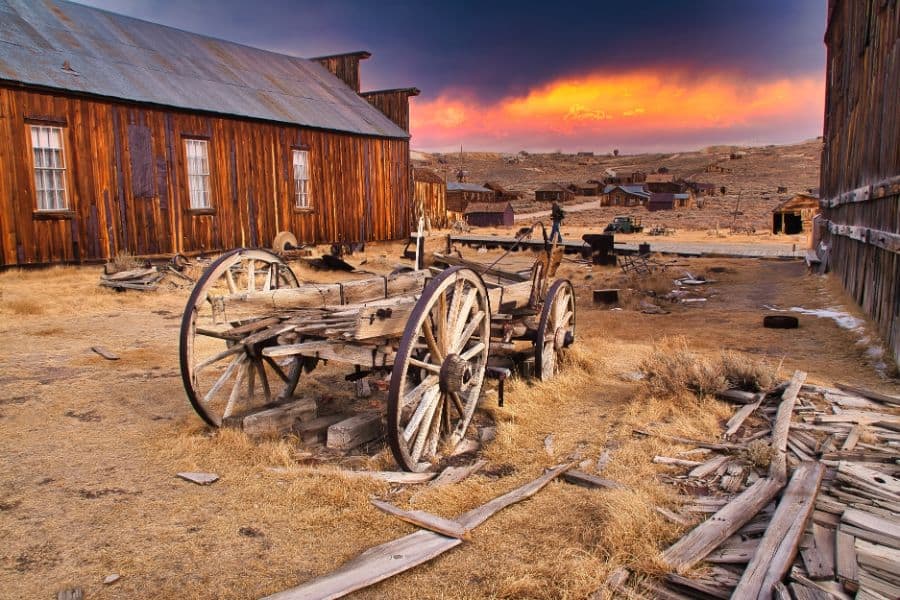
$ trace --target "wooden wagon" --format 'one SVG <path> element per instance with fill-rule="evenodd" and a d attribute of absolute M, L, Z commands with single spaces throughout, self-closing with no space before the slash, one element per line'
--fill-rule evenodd
<path fill-rule="evenodd" d="M 339 283 L 300 283 L 288 265 L 276 255 L 259 249 L 236 249 L 221 256 L 207 268 L 193 290 L 182 318 L 180 341 L 181 372 L 187 395 L 196 412 L 210 425 L 217 428 L 234 415 L 292 401 L 302 374 L 311 372 L 322 360 L 354 366 L 348 381 L 379 373 L 390 374 L 386 412 L 387 438 L 399 466 L 408 471 L 427 471 L 465 438 L 478 403 L 490 357 L 518 343 L 532 346 L 535 376 L 546 380 L 558 372 L 560 352 L 575 341 L 575 294 L 569 281 L 552 278 L 562 254 L 549 246 L 527 275 L 468 266 L 402 272 Z"/>

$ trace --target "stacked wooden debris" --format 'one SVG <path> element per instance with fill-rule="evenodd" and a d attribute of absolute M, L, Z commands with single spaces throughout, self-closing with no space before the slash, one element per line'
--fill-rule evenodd
<path fill-rule="evenodd" d="M 680 513 L 660 508 L 660 513 L 683 525 L 701 515 L 710 516 L 664 552 L 661 558 L 672 570 L 661 582 L 640 581 L 628 587 L 628 573 L 621 570 L 612 575 L 606 585 L 626 596 L 646 595 L 663 598 L 848 598 L 881 599 L 900 598 L 900 449 L 900 398 L 840 384 L 834 389 L 804 384 L 806 374 L 798 371 L 789 382 L 768 393 L 733 397 L 744 403 L 727 424 L 723 442 L 707 443 L 662 435 L 671 441 L 698 446 L 675 457 L 655 457 L 654 462 L 687 470 L 681 475 L 661 474 L 662 479 L 679 487 L 684 494 Z"/>
<path fill-rule="evenodd" d="M 101 276 L 100 285 L 119 290 L 128 290 L 151 291 L 156 290 L 165 279 L 174 287 L 186 287 L 194 284 L 194 279 L 183 272 L 191 264 L 179 255 L 171 261 L 163 265 L 154 266 L 148 262 L 141 267 L 128 269 L 118 269 L 113 262 L 105 265 L 104 272 Z"/>

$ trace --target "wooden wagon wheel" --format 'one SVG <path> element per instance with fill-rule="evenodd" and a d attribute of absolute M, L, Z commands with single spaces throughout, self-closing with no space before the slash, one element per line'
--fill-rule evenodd
<path fill-rule="evenodd" d="M 207 268 L 194 287 L 182 317 L 179 354 L 182 380 L 192 406 L 205 422 L 214 427 L 220 426 L 225 417 L 292 397 L 301 372 L 301 359 L 292 356 L 281 363 L 261 355 L 261 348 L 274 343 L 277 336 L 267 336 L 278 323 L 270 318 L 260 318 L 258 305 L 240 302 L 241 294 L 298 286 L 298 282 L 292 270 L 277 256 L 267 251 L 241 248 L 222 255 Z"/>
<path fill-rule="evenodd" d="M 559 353 L 574 342 L 575 328 L 575 297 L 574 290 L 570 282 L 566 280 L 557 280 L 548 290 L 541 315 L 535 341 L 535 374 L 542 382 L 550 379 L 559 371 Z"/>
<path fill-rule="evenodd" d="M 487 291 L 479 275 L 467 268 L 453 267 L 442 272 L 429 283 L 418 301 L 408 322 L 393 366 L 388 398 L 388 437 L 392 451 L 399 465 L 404 469 L 417 472 L 427 470 L 440 453 L 449 453 L 464 437 L 477 405 L 486 369 L 490 340 L 490 307 Z"/>

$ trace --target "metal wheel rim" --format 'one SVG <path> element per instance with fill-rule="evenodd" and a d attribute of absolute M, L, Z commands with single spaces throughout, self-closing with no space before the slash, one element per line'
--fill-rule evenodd
<path fill-rule="evenodd" d="M 293 393 L 301 373 L 302 361 L 293 358 L 288 365 L 279 365 L 272 360 L 252 355 L 248 350 L 240 350 L 208 366 L 216 369 L 213 381 L 218 382 L 224 376 L 216 389 L 200 378 L 200 371 L 205 369 L 201 355 L 212 358 L 211 352 L 224 352 L 233 346 L 234 342 L 222 339 L 214 341 L 197 331 L 213 312 L 212 305 L 216 290 L 224 285 L 230 292 L 232 283 L 239 288 L 241 284 L 240 274 L 242 268 L 248 289 L 251 275 L 249 264 L 253 264 L 254 288 L 262 290 L 268 285 L 268 289 L 298 287 L 298 279 L 281 258 L 265 250 L 240 248 L 225 253 L 209 265 L 197 282 L 188 300 L 182 317 L 179 341 L 179 355 L 182 380 L 189 401 L 196 412 L 209 426 L 220 427 L 227 410 L 216 410 L 214 406 L 222 403 L 221 394 L 230 390 L 225 408 L 240 401 L 244 409 L 289 398 Z M 241 398 L 241 385 L 247 385 L 246 398 Z M 257 272 L 257 262 L 268 266 Z M 234 401 L 230 396 L 238 388 Z"/>
<path fill-rule="evenodd" d="M 559 365 L 559 351 L 556 347 L 556 341 L 557 330 L 561 328 L 570 334 L 573 341 L 575 334 L 575 319 L 576 313 L 574 288 L 568 280 L 557 280 L 549 289 L 542 311 L 535 341 L 535 375 L 539 380 L 544 381 L 551 379 L 558 371 Z M 566 316 L 570 311 L 571 315 L 566 321 Z"/>
<path fill-rule="evenodd" d="M 443 450 L 449 452 L 463 439 L 476 409 L 487 365 L 490 341 L 490 306 L 486 288 L 480 276 L 469 268 L 454 267 L 444 271 L 428 284 L 410 316 L 393 366 L 388 398 L 388 439 L 395 458 L 402 469 L 416 472 L 428 470 Z M 419 369 L 421 380 L 416 384 L 410 369 Z M 449 321 L 449 315 L 459 314 L 460 318 Z M 432 358 L 436 348 L 442 359 Z M 440 325 L 441 314 L 445 314 L 444 325 Z"/>

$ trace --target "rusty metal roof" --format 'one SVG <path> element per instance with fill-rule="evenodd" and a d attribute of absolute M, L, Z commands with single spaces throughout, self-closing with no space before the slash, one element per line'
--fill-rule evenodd
<path fill-rule="evenodd" d="M 359 134 L 406 139 L 409 135 L 317 62 L 237 44 L 60 0 L 0 0 L 0 80 L 191 110 L 273 121 Z"/>

